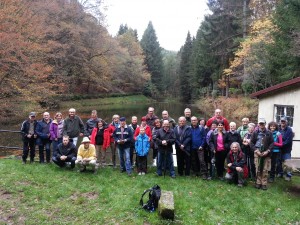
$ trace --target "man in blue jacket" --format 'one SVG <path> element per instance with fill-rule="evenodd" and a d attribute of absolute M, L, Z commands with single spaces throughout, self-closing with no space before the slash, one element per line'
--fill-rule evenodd
<path fill-rule="evenodd" d="M 282 136 L 283 144 L 281 150 L 281 160 L 279 172 L 279 176 L 283 177 L 283 174 L 282 163 L 284 163 L 284 161 L 289 160 L 291 159 L 291 155 L 293 140 L 294 134 L 291 128 L 291 127 L 288 126 L 288 122 L 286 117 L 285 116 L 280 118 L 280 125 L 279 132 L 280 132 Z M 291 179 L 292 175 L 290 171 L 287 171 L 285 179 L 287 181 L 291 181 Z"/>
<path fill-rule="evenodd" d="M 192 118 L 191 116 L 191 126 L 192 142 L 191 155 L 192 167 L 193 171 L 197 174 L 200 170 L 201 172 L 202 177 L 205 181 L 207 178 L 207 167 L 205 161 L 204 154 L 204 150 L 206 138 L 206 134 L 205 129 L 203 126 L 198 125 L 198 121 L 197 117 L 193 116 Z"/>
<path fill-rule="evenodd" d="M 40 163 L 44 163 L 44 148 L 46 151 L 46 162 L 49 163 L 50 163 L 50 157 L 51 153 L 50 146 L 52 141 L 50 139 L 50 125 L 52 121 L 48 112 L 44 112 L 43 115 L 43 119 L 39 121 L 38 122 L 36 128 L 36 132 L 38 136 L 37 143 L 39 146 L 39 153 Z"/>
<path fill-rule="evenodd" d="M 179 117 L 178 122 L 178 126 L 175 127 L 174 131 L 176 139 L 175 141 L 175 145 L 177 158 L 178 174 L 183 177 L 183 173 L 185 170 L 185 175 L 188 176 L 190 175 L 191 159 L 190 155 L 191 145 L 192 136 L 191 131 L 191 127 L 187 125 L 186 124 L 186 118 L 182 116 L 183 117 Z"/>
<path fill-rule="evenodd" d="M 133 137 L 133 133 L 132 129 L 128 126 L 126 124 L 126 118 L 121 116 L 120 120 L 120 124 L 115 130 L 113 134 L 113 137 L 116 143 L 118 152 L 119 153 L 120 165 L 121 172 L 127 172 L 128 176 L 131 176 L 132 171 L 131 167 L 130 156 L 130 145 L 132 141 Z M 125 155 L 125 160 L 124 158 Z"/>

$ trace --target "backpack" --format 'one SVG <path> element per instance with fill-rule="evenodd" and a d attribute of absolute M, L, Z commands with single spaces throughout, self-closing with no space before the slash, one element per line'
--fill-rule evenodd
<path fill-rule="evenodd" d="M 153 212 L 158 207 L 158 203 L 161 195 L 161 190 L 160 186 L 156 185 L 153 186 L 153 187 L 146 190 L 144 192 L 141 197 L 140 202 L 140 206 L 141 204 L 142 208 L 150 212 Z M 143 202 L 143 198 L 146 193 L 149 193 L 149 199 L 146 203 L 145 205 Z"/>

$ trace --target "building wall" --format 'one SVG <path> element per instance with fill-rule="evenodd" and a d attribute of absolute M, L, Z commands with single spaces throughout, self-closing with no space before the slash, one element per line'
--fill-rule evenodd
<path fill-rule="evenodd" d="M 287 91 L 275 93 L 271 95 L 265 96 L 261 96 L 259 100 L 259 107 L 258 118 L 265 118 L 267 122 L 268 123 L 274 120 L 274 105 L 293 105 L 294 107 L 294 115 L 293 130 L 295 134 L 294 140 L 300 140 L 300 89 L 292 89 Z M 293 146 L 292 157 L 299 157 L 300 159 L 300 141 L 294 141 Z"/>

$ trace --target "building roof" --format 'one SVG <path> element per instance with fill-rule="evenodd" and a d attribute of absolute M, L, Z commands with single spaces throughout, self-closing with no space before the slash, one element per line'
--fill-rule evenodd
<path fill-rule="evenodd" d="M 269 93 L 278 91 L 293 87 L 294 86 L 300 86 L 300 77 L 298 77 L 293 79 L 292 79 L 278 84 L 265 89 L 259 91 L 251 94 L 250 97 L 253 98 L 258 98 L 263 95 L 269 94 Z"/>

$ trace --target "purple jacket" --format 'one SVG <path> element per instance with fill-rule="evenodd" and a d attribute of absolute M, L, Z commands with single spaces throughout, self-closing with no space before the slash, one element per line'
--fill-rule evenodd
<path fill-rule="evenodd" d="M 50 125 L 49 132 L 50 130 L 50 140 L 52 140 L 52 141 L 56 139 L 57 137 L 58 139 L 58 124 L 57 120 L 53 120 L 51 124 Z M 63 125 L 63 120 L 62 121 L 61 119 L 60 124 Z M 62 131 L 62 127 L 64 126 L 61 126 L 61 133 Z M 62 133 L 61 136 L 62 138 Z"/>

